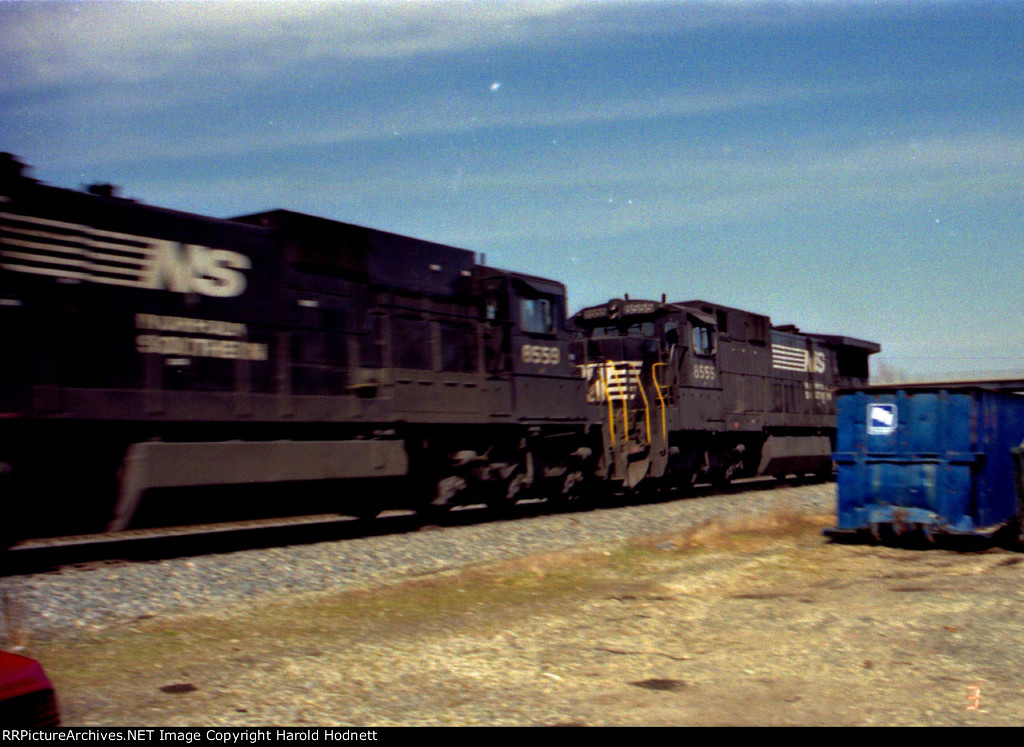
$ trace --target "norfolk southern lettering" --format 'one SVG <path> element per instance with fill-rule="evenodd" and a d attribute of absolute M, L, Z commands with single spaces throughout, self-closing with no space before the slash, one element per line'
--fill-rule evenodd
<path fill-rule="evenodd" d="M 166 356 L 178 356 L 262 361 L 268 359 L 268 344 L 247 341 L 247 325 L 243 323 L 148 314 L 135 314 L 136 329 L 158 332 L 163 334 L 140 334 L 136 336 L 136 350 L 143 354 L 160 354 Z M 210 339 L 219 337 L 240 339 Z M 205 335 L 196 337 L 182 335 Z"/>

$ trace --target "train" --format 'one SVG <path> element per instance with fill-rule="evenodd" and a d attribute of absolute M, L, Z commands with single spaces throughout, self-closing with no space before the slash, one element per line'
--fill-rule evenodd
<path fill-rule="evenodd" d="M 331 512 L 371 519 L 385 509 L 409 509 L 436 516 L 456 506 L 482 503 L 499 510 L 530 497 L 565 504 L 607 492 L 730 480 L 760 474 L 828 473 L 835 436 L 834 388 L 867 383 L 869 356 L 881 349 L 874 342 L 771 325 L 770 317 L 702 301 L 616 299 L 568 315 L 566 285 L 550 279 L 488 266 L 472 251 L 282 209 L 221 219 L 158 207 L 123 197 L 109 184 L 75 190 L 43 184 L 13 154 L 0 156 L 0 324 L 5 342 L 0 377 L 0 481 L 7 523 L 19 537 L 75 531 L 115 531 L 155 520 L 152 506 L 174 506 L 188 495 L 204 509 L 250 510 L 269 485 L 272 511 L 304 511 L 301 496 L 314 493 Z"/>

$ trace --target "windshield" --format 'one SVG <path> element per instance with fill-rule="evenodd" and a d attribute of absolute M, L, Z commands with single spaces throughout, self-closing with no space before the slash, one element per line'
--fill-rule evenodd
<path fill-rule="evenodd" d="M 640 322 L 627 326 L 620 326 L 612 325 L 593 327 L 589 335 L 592 338 L 619 337 L 629 337 L 646 338 L 655 336 L 656 329 L 654 322 Z"/>

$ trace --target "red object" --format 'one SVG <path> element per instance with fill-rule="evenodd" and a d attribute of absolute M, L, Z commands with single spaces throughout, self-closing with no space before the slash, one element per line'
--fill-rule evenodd
<path fill-rule="evenodd" d="M 60 722 L 54 690 L 40 663 L 27 657 L 0 651 L 0 725 L 7 727 L 26 727 L 57 726 Z"/>

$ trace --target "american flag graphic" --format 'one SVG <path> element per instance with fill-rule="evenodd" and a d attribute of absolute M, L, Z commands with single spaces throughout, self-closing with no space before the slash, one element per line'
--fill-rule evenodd
<path fill-rule="evenodd" d="M 778 345 L 773 345 L 772 350 L 772 368 L 791 371 L 806 372 L 810 370 L 809 361 L 809 355 L 807 350 L 793 347 Z"/>
<path fill-rule="evenodd" d="M 77 224 L 0 212 L 0 266 L 7 270 L 58 277 L 101 284 L 148 288 L 156 287 L 153 270 L 158 248 L 154 243 L 141 237 L 100 230 Z"/>

